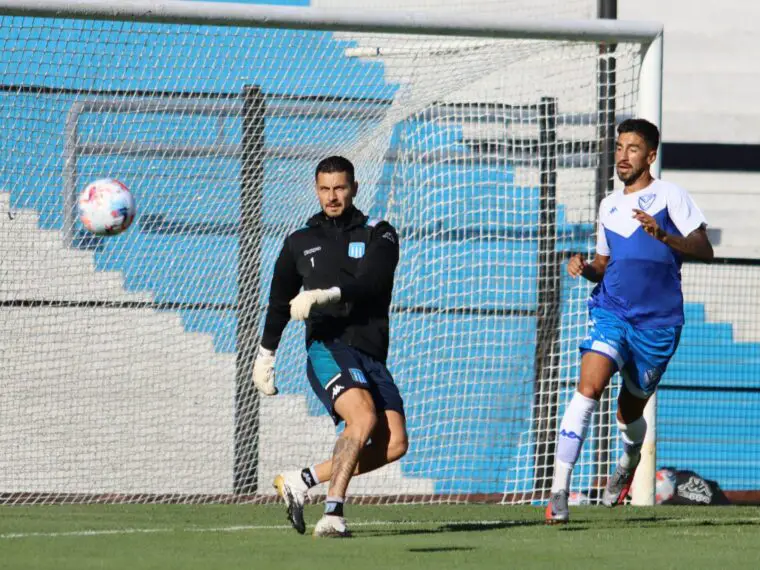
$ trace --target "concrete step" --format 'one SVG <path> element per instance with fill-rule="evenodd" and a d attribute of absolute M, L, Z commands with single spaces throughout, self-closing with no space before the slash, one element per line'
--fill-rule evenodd
<path fill-rule="evenodd" d="M 215 353 L 211 335 L 185 332 L 179 313 L 140 309 L 5 307 L 0 320 L 0 344 L 3 356 L 0 430 L 14 435 L 0 440 L 0 488 L 33 492 L 94 493 L 228 493 L 232 491 L 234 432 L 235 355 Z M 37 213 L 22 209 L 8 218 L 9 195 L 0 191 L 0 295 L 5 299 L 39 298 L 70 301 L 99 300 L 151 300 L 151 294 L 124 292 L 122 273 L 95 271 L 92 252 L 65 248 L 59 231 L 39 229 Z"/>
<path fill-rule="evenodd" d="M 492 14 L 501 15 L 507 11 L 512 18 L 593 18 L 596 14 L 595 4 L 591 2 L 570 2 L 558 3 L 554 0 L 533 0 L 529 3 L 517 0 L 413 0 L 364 0 L 361 4 L 362 10 L 400 10 L 420 12 L 435 12 L 453 14 L 458 12 L 473 13 L 484 15 Z M 353 9 L 358 6 L 354 0 L 311 0 L 310 6 L 334 9 L 344 8 Z"/>
<path fill-rule="evenodd" d="M 697 205 L 707 217 L 710 225 L 714 225 L 714 217 L 717 216 L 722 219 L 728 216 L 736 215 L 738 220 L 743 216 L 745 217 L 750 216 L 756 210 L 760 215 L 760 209 L 756 208 L 756 204 L 760 206 L 760 196 L 757 197 L 750 194 L 746 194 L 729 192 L 705 192 L 690 192 Z"/>
<path fill-rule="evenodd" d="M 716 247 L 720 247 L 722 251 L 726 249 L 757 251 L 758 245 L 758 233 L 755 231 L 751 231 L 746 227 L 730 228 L 721 230 L 720 238 Z M 757 255 L 744 256 L 736 255 L 724 255 L 716 250 L 715 254 L 720 257 L 742 257 L 757 258 Z M 716 228 L 720 228 L 720 226 L 712 226 Z"/>
<path fill-rule="evenodd" d="M 655 20 L 665 23 L 667 34 L 683 31 L 700 32 L 707 36 L 709 31 L 714 29 L 718 32 L 734 29 L 739 30 L 752 30 L 753 23 L 760 14 L 760 7 L 753 3 L 742 0 L 728 0 L 718 3 L 700 3 L 698 9 L 689 0 L 676 0 L 664 3 L 658 0 L 638 0 L 634 2 L 619 2 L 618 18 L 628 20 Z"/>
<path fill-rule="evenodd" d="M 713 113 L 733 114 L 736 110 L 753 111 L 760 92 L 760 74 L 750 73 L 712 72 L 714 73 L 670 74 L 667 86 L 663 93 L 663 109 L 678 108 L 682 111 L 697 109 L 701 110 L 708 109 Z"/>
<path fill-rule="evenodd" d="M 715 257 L 730 257 L 746 259 L 760 259 L 760 245 L 737 245 L 730 244 L 726 245 L 720 245 L 714 248 Z"/>
<path fill-rule="evenodd" d="M 735 28 L 716 28 L 710 23 L 713 33 L 707 34 L 703 30 L 694 28 L 692 22 L 684 21 L 685 25 L 690 27 L 681 28 L 675 23 L 666 26 L 665 57 L 664 66 L 669 78 L 673 74 L 685 74 L 693 72 L 701 76 L 701 80 L 708 80 L 713 73 L 743 73 L 750 74 L 756 71 L 756 63 L 752 58 L 752 45 L 753 31 L 736 26 Z"/>
<path fill-rule="evenodd" d="M 709 214 L 708 222 L 711 227 L 722 228 L 727 232 L 735 231 L 738 232 L 749 233 L 753 237 L 760 238 L 760 230 L 758 230 L 758 219 L 760 216 L 760 210 L 748 211 L 746 203 L 744 209 L 737 208 L 729 210 L 723 209 L 705 209 Z"/>
<path fill-rule="evenodd" d="M 36 213 L 24 210 L 16 213 L 13 219 L 0 215 L 0 249 L 3 253 L 0 266 L 3 276 L 3 286 L 0 296 L 5 299 L 42 298 L 49 300 L 94 301 L 150 301 L 152 297 L 150 293 L 125 291 L 123 287 L 123 275 L 119 272 L 100 272 L 95 270 L 92 252 L 65 247 L 60 232 L 53 230 L 42 230 L 37 227 L 38 218 Z M 0 198 L 8 205 L 8 193 L 0 193 Z"/>
<path fill-rule="evenodd" d="M 760 174 L 756 173 L 735 172 L 687 171 L 670 169 L 663 172 L 663 179 L 682 186 L 700 200 L 699 206 L 704 195 L 727 196 L 739 195 L 746 196 L 748 200 L 755 199 L 760 205 Z M 742 208 L 747 206 L 743 203 Z"/>
<path fill-rule="evenodd" d="M 39 229 L 38 225 L 39 217 L 37 213 L 29 210 L 13 210 L 7 209 L 7 205 L 4 209 L 3 214 L 0 218 L 0 232 L 12 232 L 32 234 Z M 4 194 L 0 192 L 0 196 Z M 39 236 L 41 240 L 43 236 Z"/>
<path fill-rule="evenodd" d="M 41 309 L 4 309 L 0 340 L 6 364 L 1 402 L 3 424 L 13 425 L 16 438 L 3 441 L 17 451 L 0 450 L 0 482 L 3 488 L 55 492 L 188 493 L 229 493 L 232 485 L 234 374 L 234 355 L 214 355 L 210 339 L 206 335 L 185 333 L 177 314 L 151 311 Z"/>
<path fill-rule="evenodd" d="M 760 115 L 751 109 L 720 112 L 720 111 L 706 110 L 697 106 L 690 106 L 688 101 L 675 101 L 663 106 L 663 138 L 669 142 L 699 142 L 745 144 L 757 144 L 760 140 Z M 700 120 L 694 120 L 697 115 Z"/>
<path fill-rule="evenodd" d="M 674 171 L 665 171 L 662 178 L 678 184 L 687 189 L 707 218 L 709 227 L 721 230 L 721 237 L 716 249 L 716 255 L 730 257 L 757 257 L 760 253 L 760 231 L 756 220 L 760 214 L 760 175 L 749 173 L 717 173 Z"/>

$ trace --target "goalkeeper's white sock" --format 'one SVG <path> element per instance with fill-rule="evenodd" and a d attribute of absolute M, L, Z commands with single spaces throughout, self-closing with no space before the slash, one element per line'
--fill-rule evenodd
<path fill-rule="evenodd" d="M 318 476 L 316 472 L 315 466 L 311 465 L 313 466 L 302 469 L 301 474 L 301 478 L 307 487 L 307 488 L 311 488 L 321 483 Z"/>
<path fill-rule="evenodd" d="M 640 459 L 641 450 L 647 429 L 647 423 L 643 416 L 629 424 L 625 424 L 618 421 L 617 425 L 620 432 L 623 443 L 623 453 L 620 458 L 619 462 L 621 467 L 625 469 L 630 470 L 636 467 Z"/>
<path fill-rule="evenodd" d="M 551 492 L 556 493 L 562 490 L 568 491 L 573 468 L 578 458 L 590 424 L 592 416 L 597 407 L 598 401 L 586 397 L 576 391 L 564 413 L 557 440 L 553 482 Z"/>

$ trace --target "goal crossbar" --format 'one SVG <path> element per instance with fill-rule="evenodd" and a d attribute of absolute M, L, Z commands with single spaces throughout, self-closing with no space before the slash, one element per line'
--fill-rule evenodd
<path fill-rule="evenodd" d="M 551 20 L 515 19 L 492 15 L 484 16 L 474 15 L 371 10 L 342 10 L 232 3 L 126 0 L 107 5 L 97 0 L 42 0 L 31 3 L 27 0 L 0 0 L 0 14 L 15 16 L 56 17 L 103 20 L 128 20 L 140 22 L 196 24 L 251 27 L 387 33 L 407 33 L 467 37 L 538 39 L 590 42 L 630 42 L 649 43 L 663 33 L 663 25 L 659 23 L 610 20 Z"/>

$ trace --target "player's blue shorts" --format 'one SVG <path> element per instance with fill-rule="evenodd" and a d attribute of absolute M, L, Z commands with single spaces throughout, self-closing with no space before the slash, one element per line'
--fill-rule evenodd
<path fill-rule="evenodd" d="M 682 326 L 651 329 L 638 329 L 612 312 L 598 308 L 593 308 L 590 313 L 590 317 L 588 333 L 579 346 L 581 353 L 592 351 L 606 356 L 615 363 L 623 378 L 626 389 L 636 397 L 644 399 L 653 394 L 679 343 Z"/>
<path fill-rule="evenodd" d="M 332 417 L 336 424 L 342 419 L 335 413 L 334 404 L 337 398 L 350 388 L 361 388 L 369 391 L 372 396 L 377 413 L 392 409 L 404 415 L 403 401 L 397 386 L 385 365 L 366 354 L 338 340 L 326 342 L 315 341 L 310 344 L 307 350 L 307 375 L 313 390 Z"/>

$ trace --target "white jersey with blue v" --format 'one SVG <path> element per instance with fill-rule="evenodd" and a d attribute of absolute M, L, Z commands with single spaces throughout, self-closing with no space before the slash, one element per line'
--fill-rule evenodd
<path fill-rule="evenodd" d="M 686 236 L 706 223 L 704 216 L 685 190 L 674 184 L 655 179 L 647 188 L 628 194 L 618 189 L 600 203 L 596 254 L 610 257 L 602 280 L 593 291 L 589 304 L 590 309 L 598 308 L 612 313 L 638 328 L 678 327 L 684 323 L 680 268 L 682 261 L 681 255 L 664 243 L 647 234 L 638 221 L 633 218 L 634 209 L 639 209 L 654 217 L 659 227 L 669 234 Z"/>

